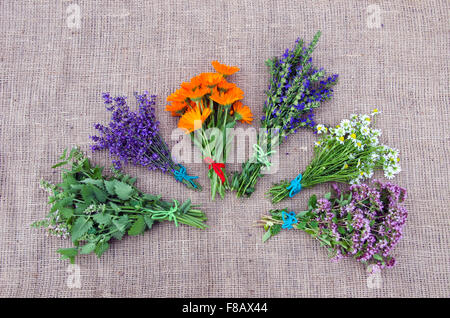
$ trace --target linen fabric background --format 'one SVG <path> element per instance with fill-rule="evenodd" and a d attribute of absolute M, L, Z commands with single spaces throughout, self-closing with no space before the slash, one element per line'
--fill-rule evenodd
<path fill-rule="evenodd" d="M 0 102 L 1 108 L 0 295 L 6 297 L 364 297 L 449 297 L 450 278 L 449 169 L 449 1 L 235 1 L 231 0 L 151 1 L 18 1 L 6 0 L 0 2 Z M 44 231 L 29 228 L 32 222 L 45 216 L 48 210 L 46 193 L 38 187 L 41 178 L 56 182 L 60 180 L 60 172 L 50 169 L 64 148 L 78 145 L 89 154 L 93 162 L 108 166 L 111 162 L 106 152 L 91 154 L 88 150 L 94 122 L 108 123 L 109 115 L 103 107 L 101 93 L 126 94 L 134 107 L 133 92 L 146 90 L 158 95 L 157 113 L 165 140 L 172 146 L 171 133 L 178 121 L 164 111 L 165 99 L 180 83 L 201 72 L 212 71 L 211 60 L 238 66 L 242 69 L 230 79 L 245 91 L 245 101 L 255 114 L 254 126 L 258 128 L 268 80 L 265 59 L 280 55 L 300 37 L 309 42 L 318 29 L 323 33 L 313 57 L 314 64 L 340 76 L 333 100 L 323 104 L 316 114 L 317 122 L 334 125 L 352 113 L 367 113 L 377 106 L 382 112 L 375 125 L 383 131 L 382 142 L 400 150 L 403 172 L 393 181 L 407 188 L 409 216 L 403 239 L 393 251 L 398 265 L 382 272 L 378 284 L 370 284 L 365 267 L 350 258 L 336 263 L 328 260 L 326 250 L 303 232 L 285 231 L 262 244 L 263 229 L 251 226 L 273 206 L 264 194 L 273 183 L 285 178 L 294 178 L 311 160 L 316 137 L 311 130 L 303 130 L 289 138 L 279 150 L 279 171 L 261 179 L 250 199 L 238 199 L 230 192 L 224 200 L 210 201 L 206 164 L 186 163 L 189 172 L 198 174 L 205 191 L 194 192 L 177 183 L 172 176 L 128 166 L 125 171 L 138 178 L 138 186 L 147 192 L 201 204 L 208 217 L 209 229 L 203 231 L 184 226 L 176 228 L 170 223 L 159 224 L 143 235 L 114 242 L 100 260 L 94 255 L 78 257 L 81 288 L 68 288 L 68 261 L 60 261 L 55 249 L 72 246 L 70 241 L 45 236 Z M 293 199 L 282 202 L 277 207 L 302 211 L 313 193 L 320 195 L 330 190 L 329 184 L 302 191 Z M 80 8 L 81 25 L 77 29 L 72 18 Z M 240 164 L 228 164 L 228 172 L 240 169 Z"/>

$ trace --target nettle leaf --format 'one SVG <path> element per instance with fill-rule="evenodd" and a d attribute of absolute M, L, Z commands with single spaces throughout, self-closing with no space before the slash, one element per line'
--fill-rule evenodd
<path fill-rule="evenodd" d="M 65 208 L 60 208 L 59 211 L 62 217 L 66 219 L 69 219 L 74 213 L 74 209 L 70 208 L 69 208 L 63 207 Z"/>
<path fill-rule="evenodd" d="M 161 195 L 155 196 L 157 195 L 145 194 L 142 197 L 144 200 L 152 202 L 157 201 L 159 201 L 161 199 Z"/>
<path fill-rule="evenodd" d="M 73 225 L 71 231 L 71 237 L 73 242 L 77 241 L 80 238 L 89 231 L 93 224 L 93 222 L 85 217 L 81 217 L 77 218 L 77 219 Z"/>
<path fill-rule="evenodd" d="M 93 191 L 95 196 L 99 202 L 104 203 L 106 202 L 107 198 L 107 193 L 99 188 L 93 185 L 91 185 L 91 187 Z"/>
<path fill-rule="evenodd" d="M 82 203 L 77 203 L 76 205 L 75 212 L 78 213 L 83 213 L 83 212 L 89 205 L 90 204 Z"/>
<path fill-rule="evenodd" d="M 104 180 L 104 185 L 107 191 L 110 195 L 115 195 L 115 186 L 116 180 L 107 181 L 109 180 Z"/>
<path fill-rule="evenodd" d="M 91 184 L 96 186 L 100 188 L 102 188 L 104 187 L 104 183 L 103 180 L 98 180 L 90 178 L 87 178 L 79 182 L 86 184 Z"/>
<path fill-rule="evenodd" d="M 119 213 L 121 211 L 120 207 L 113 202 L 109 202 L 110 205 L 113 210 L 117 213 Z"/>
<path fill-rule="evenodd" d="M 110 235 L 113 235 L 111 236 L 118 240 L 122 240 L 123 236 L 124 236 L 125 232 L 121 232 L 117 231 L 115 232 L 114 232 Z"/>
<path fill-rule="evenodd" d="M 94 200 L 94 193 L 93 188 L 88 185 L 86 185 L 82 187 L 80 193 L 84 201 L 88 204 Z"/>
<path fill-rule="evenodd" d="M 144 218 L 145 222 L 149 229 L 153 226 L 154 222 L 154 219 L 151 218 L 151 216 L 145 215 Z"/>
<path fill-rule="evenodd" d="M 98 213 L 93 216 L 94 221 L 101 225 L 107 225 L 111 224 L 111 216 L 108 214 L 107 214 Z"/>
<path fill-rule="evenodd" d="M 129 185 L 125 183 L 120 181 L 116 181 L 115 186 L 115 192 L 118 197 L 122 200 L 129 200 L 133 192 L 133 188 Z"/>
<path fill-rule="evenodd" d="M 103 253 L 109 248 L 109 244 L 106 242 L 98 242 L 96 246 L 94 252 L 95 250 L 95 254 L 100 258 Z"/>
<path fill-rule="evenodd" d="M 58 253 L 62 255 L 61 258 L 62 260 L 66 259 L 70 259 L 70 261 L 73 265 L 74 264 L 75 256 L 79 255 L 78 254 L 78 249 L 76 248 L 61 248 L 57 250 Z"/>
<path fill-rule="evenodd" d="M 96 247 L 97 244 L 95 242 L 92 242 L 88 243 L 82 247 L 81 246 L 80 254 L 88 254 L 94 251 Z"/>
<path fill-rule="evenodd" d="M 122 215 L 119 219 L 115 220 L 112 221 L 112 222 L 120 232 L 124 232 L 128 224 L 128 220 L 129 220 L 127 215 Z"/>
<path fill-rule="evenodd" d="M 133 236 L 141 234 L 145 231 L 146 225 L 146 223 L 143 216 L 139 215 L 136 220 L 128 231 L 128 235 Z"/>

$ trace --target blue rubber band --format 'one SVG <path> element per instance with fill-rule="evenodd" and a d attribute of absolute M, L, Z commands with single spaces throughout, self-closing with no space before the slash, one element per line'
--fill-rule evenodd
<path fill-rule="evenodd" d="M 282 211 L 282 218 L 284 223 L 282 224 L 282 228 L 285 229 L 291 229 L 293 228 L 292 224 L 296 224 L 298 221 L 294 212 L 287 213 L 284 211 Z"/>
<path fill-rule="evenodd" d="M 197 185 L 191 180 L 199 178 L 197 177 L 199 176 L 190 176 L 186 173 L 186 169 L 183 165 L 179 164 L 180 168 L 179 170 L 172 170 L 174 174 L 175 179 L 180 182 L 181 182 L 184 180 L 186 180 L 191 183 L 191 185 L 195 188 L 197 188 Z"/>
<path fill-rule="evenodd" d="M 302 187 L 300 181 L 301 183 L 302 178 L 302 174 L 300 173 L 296 178 L 292 180 L 290 184 L 287 188 L 287 190 L 290 190 L 289 195 L 291 198 L 301 191 Z"/>

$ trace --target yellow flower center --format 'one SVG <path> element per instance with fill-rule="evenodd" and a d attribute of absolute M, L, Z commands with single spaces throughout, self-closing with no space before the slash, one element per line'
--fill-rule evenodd
<path fill-rule="evenodd" d="M 362 145 L 361 142 L 357 142 L 357 146 L 360 147 Z"/>
<path fill-rule="evenodd" d="M 344 141 L 344 137 L 342 136 L 340 137 L 339 138 L 340 141 Z"/>
<path fill-rule="evenodd" d="M 349 136 L 353 139 L 356 139 L 356 134 L 352 133 L 354 134 L 352 134 Z"/>

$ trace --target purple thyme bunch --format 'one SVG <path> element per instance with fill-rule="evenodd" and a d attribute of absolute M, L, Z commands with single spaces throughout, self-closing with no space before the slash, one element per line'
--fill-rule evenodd
<path fill-rule="evenodd" d="M 156 96 L 145 92 L 141 95 L 137 93 L 134 94 L 138 107 L 138 111 L 131 111 L 127 103 L 127 97 L 123 96 L 112 97 L 109 93 L 103 93 L 104 104 L 107 110 L 111 112 L 111 120 L 107 127 L 98 123 L 93 126 L 99 132 L 99 136 L 93 136 L 89 137 L 96 143 L 90 147 L 94 151 L 107 149 L 112 156 L 118 158 L 112 161 L 115 168 L 119 170 L 126 164 L 139 165 L 145 167 L 150 170 L 160 170 L 164 173 L 169 172 L 173 174 L 177 180 L 195 188 L 199 186 L 192 180 L 196 177 L 191 177 L 186 174 L 185 168 L 181 165 L 177 164 L 173 161 L 167 145 L 162 138 L 160 134 L 159 122 L 156 118 L 154 109 Z"/>
<path fill-rule="evenodd" d="M 375 264 L 380 268 L 391 267 L 395 264 L 395 260 L 389 253 L 402 237 L 403 229 L 407 216 L 407 209 L 401 204 L 406 197 L 406 190 L 394 184 L 375 181 L 373 188 L 366 184 L 352 185 L 346 193 L 340 193 L 339 189 L 335 188 L 339 194 L 333 197 L 318 199 L 316 208 L 312 212 L 316 215 L 314 220 L 319 226 L 317 236 L 327 236 L 335 261 L 344 257 L 352 257 L 361 262 Z"/>
<path fill-rule="evenodd" d="M 351 185 L 346 191 L 341 191 L 336 185 L 332 186 L 335 190 L 333 195 L 329 193 L 318 200 L 314 194 L 310 199 L 308 211 L 297 214 L 297 222 L 294 227 L 304 231 L 320 241 L 321 245 L 328 247 L 332 258 L 336 261 L 344 257 L 354 257 L 357 261 L 370 265 L 376 265 L 376 269 L 395 266 L 395 259 L 389 254 L 403 236 L 403 230 L 408 214 L 403 202 L 406 198 L 406 190 L 392 183 L 383 183 L 375 180 L 372 187 L 366 184 Z M 278 233 L 282 223 L 281 210 L 273 210 L 270 217 L 263 217 L 262 222 L 268 232 L 267 238 Z"/>

